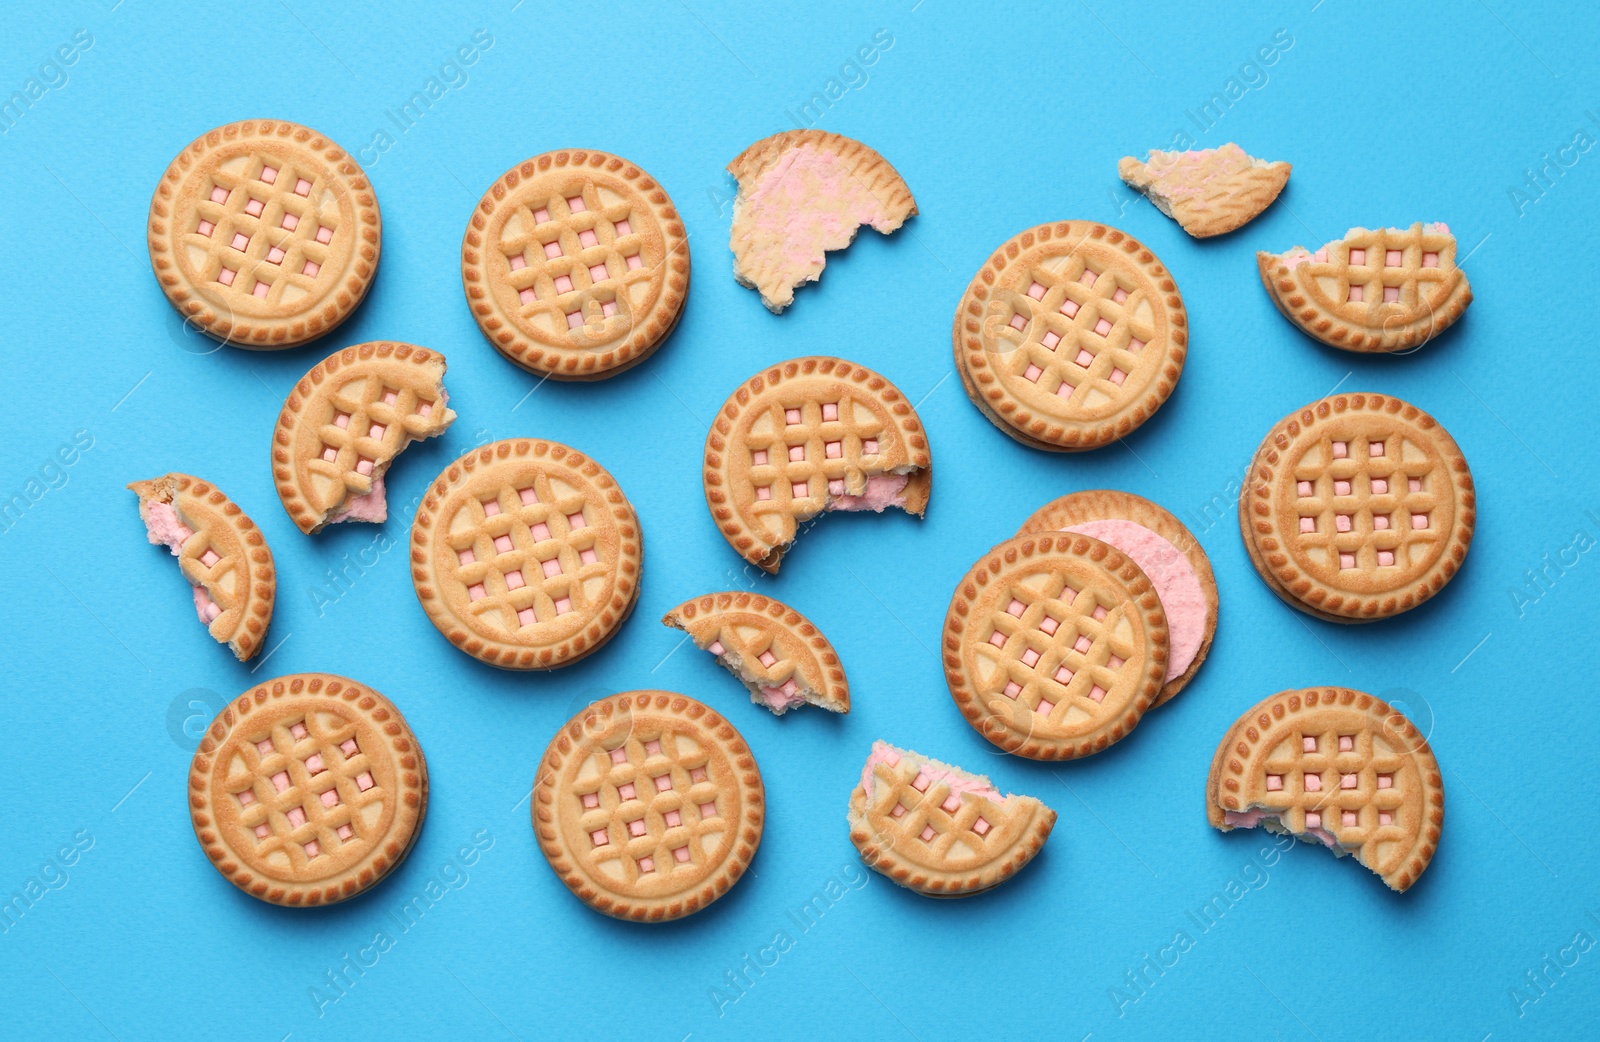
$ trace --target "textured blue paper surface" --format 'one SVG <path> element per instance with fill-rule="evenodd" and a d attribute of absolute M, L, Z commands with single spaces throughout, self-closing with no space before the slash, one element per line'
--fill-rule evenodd
<path fill-rule="evenodd" d="M 885 4 L 519 3 L 323 5 L 277 0 L 218 11 L 173 2 L 69 2 L 10 12 L 0 53 L 0 140 L 6 435 L 0 445 L 0 658 L 10 676 L 0 721 L 0 1036 L 85 1038 L 696 1038 L 1561 1038 L 1590 1037 L 1600 1008 L 1600 875 L 1596 871 L 1592 659 L 1600 574 L 1594 310 L 1600 120 L 1596 14 L 1508 0 L 1410 7 L 1318 0 L 1215 6 L 1084 1 L 983 12 L 944 0 Z M 1050 497 L 1097 486 L 1127 489 L 1165 504 L 1197 532 L 1216 566 L 1223 616 L 1209 661 L 1185 693 L 1108 754 L 1056 767 L 998 755 L 955 712 L 935 652 L 951 590 L 972 561 Z M 305 669 L 346 673 L 393 697 L 426 747 L 433 788 L 426 829 L 409 860 L 369 896 L 329 910 L 291 911 L 254 902 L 219 878 L 191 835 L 184 790 L 194 739 L 219 704 L 261 678 Z M 412 502 L 444 465 L 479 442 L 509 436 L 554 437 L 603 461 L 638 507 L 646 539 L 643 593 L 633 620 L 601 655 L 553 675 L 502 674 L 453 651 L 417 607 L 403 556 Z M 1336 388 L 1397 394 L 1439 417 L 1468 455 L 1479 493 L 1478 532 L 1464 571 L 1433 604 L 1379 626 L 1337 628 L 1287 610 L 1249 568 L 1232 513 L 1248 456 L 1275 420 Z M 221 350 L 184 331 L 151 277 L 143 235 L 151 189 L 177 150 L 209 127 L 260 115 L 302 121 L 362 155 L 383 209 L 383 260 L 368 301 L 330 339 L 278 355 Z M 537 760 L 557 725 L 593 697 L 647 685 L 687 692 L 728 713 L 754 748 L 768 788 L 767 830 L 750 874 L 708 912 L 656 929 L 606 920 L 572 899 L 536 852 L 525 803 Z M 1067 458 L 1022 449 L 984 421 L 951 374 L 950 317 L 966 282 L 995 247 L 1022 228 L 1061 217 L 1107 221 L 1148 243 L 1176 277 L 1189 311 L 1193 349 L 1173 399 L 1126 443 Z M 487 347 L 465 308 L 458 269 L 462 229 L 478 195 L 512 163 L 556 147 L 594 147 L 630 157 L 670 190 L 692 237 L 693 290 L 679 331 L 647 365 L 599 385 L 540 385 Z M 872 366 L 919 403 L 936 466 L 928 517 L 830 517 L 805 536 L 776 579 L 748 573 L 709 521 L 698 476 L 707 424 L 728 393 L 762 365 L 819 352 Z M 1241 711 L 1274 690 L 1344 684 L 1394 699 L 1431 736 L 1448 792 L 1443 843 L 1418 887 L 1397 896 L 1353 862 L 1206 826 L 1201 789 L 1216 740 Z M 385 337 L 444 351 L 457 423 L 444 439 L 412 447 L 391 471 L 391 521 L 300 536 L 279 507 L 267 464 L 270 429 L 292 382 L 336 347 Z M 1047 850 L 1013 882 L 977 900 L 928 902 L 860 870 L 844 821 L 846 797 L 876 736 L 981 771 L 1061 812 Z M 922 213 L 891 239 L 867 232 L 778 318 L 730 277 L 728 160 L 755 139 L 800 124 L 841 131 L 879 148 L 910 183 Z M 1324 349 L 1288 327 L 1261 292 L 1252 254 L 1421 219 L 1451 224 L 1477 299 L 1457 328 L 1409 358 L 1368 358 Z M 266 663 L 254 675 L 200 632 L 171 558 L 145 542 L 126 482 L 174 469 L 214 479 L 260 523 L 275 551 L 281 582 Z M 812 710 L 775 720 L 657 619 L 691 594 L 747 586 L 794 603 L 833 637 L 851 677 L 855 708 L 843 720 Z M 1196 243 L 1115 178 L 1120 155 L 1230 141 L 1295 167 L 1281 201 L 1238 235 Z M 432 89 L 421 119 L 392 115 Z"/>

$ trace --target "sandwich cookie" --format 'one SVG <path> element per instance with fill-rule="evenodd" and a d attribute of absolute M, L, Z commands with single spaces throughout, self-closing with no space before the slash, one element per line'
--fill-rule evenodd
<path fill-rule="evenodd" d="M 780 601 L 745 592 L 735 591 L 704 595 L 686 602 L 669 611 L 662 624 L 684 630 L 697 647 L 712 654 L 749 689 L 752 701 L 781 717 L 787 710 L 811 703 L 836 713 L 848 713 L 850 705 L 848 682 L 837 655 L 829 640 L 804 616 Z"/>

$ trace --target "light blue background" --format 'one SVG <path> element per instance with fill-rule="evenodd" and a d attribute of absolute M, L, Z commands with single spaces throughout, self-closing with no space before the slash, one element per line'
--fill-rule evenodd
<path fill-rule="evenodd" d="M 1600 933 L 1593 771 L 1599 711 L 1590 688 L 1600 556 L 1575 549 L 1600 536 L 1594 314 L 1600 152 L 1571 151 L 1536 190 L 1524 174 L 1600 123 L 1593 9 L 1501 1 L 1408 7 L 1330 0 L 1236 5 L 1068 2 L 982 15 L 955 3 L 643 4 L 326 5 L 274 0 L 213 14 L 175 3 L 70 1 L 9 18 L 0 47 L 0 98 L 11 94 L 79 28 L 95 43 L 0 140 L 5 384 L 0 499 L 21 491 L 78 430 L 94 445 L 0 537 L 0 658 L 10 676 L 0 719 L 0 896 L 23 889 L 62 844 L 94 844 L 0 939 L 0 1036 L 85 1038 L 610 1037 L 1150 1038 L 1560 1038 L 1591 1034 L 1600 1010 L 1600 950 L 1560 949 Z M 1223 614 L 1210 661 L 1185 693 L 1107 755 L 1055 767 L 997 755 L 954 711 L 934 652 L 951 590 L 970 562 L 1052 496 L 1095 486 L 1129 489 L 1165 504 L 1196 530 L 1216 566 Z M 480 28 L 495 41 L 453 89 L 369 168 L 385 218 L 382 264 L 368 301 L 332 338 L 280 355 L 217 350 L 182 329 L 149 273 L 143 234 L 151 189 L 176 151 L 208 127 L 255 115 L 296 119 L 357 150 Z M 352 675 L 394 698 L 426 746 L 433 787 L 426 830 L 410 859 L 372 895 L 333 909 L 289 912 L 250 900 L 220 879 L 194 843 L 183 798 L 193 715 L 269 676 L 303 669 Z M 555 437 L 602 460 L 636 504 L 647 537 L 643 594 L 634 618 L 602 655 L 551 676 L 500 673 L 451 650 L 417 608 L 401 549 L 389 549 L 341 594 L 326 576 L 385 537 L 405 543 L 411 502 L 446 463 L 483 439 Z M 1351 630 L 1282 607 L 1248 567 L 1231 514 L 1236 482 L 1259 439 L 1281 415 L 1336 388 L 1398 394 L 1438 416 L 1467 452 L 1479 491 L 1478 533 L 1464 571 L 1433 604 L 1388 623 Z M 663 929 L 612 922 L 575 902 L 536 853 L 524 799 L 552 731 L 588 699 L 643 685 L 686 691 L 729 713 L 759 757 L 771 807 L 754 870 L 712 910 Z M 952 376 L 949 329 L 958 295 L 992 249 L 1020 229 L 1059 217 L 1109 221 L 1148 243 L 1174 273 L 1189 310 L 1193 349 L 1176 395 L 1135 437 L 1085 456 L 1052 456 L 1018 447 L 983 420 Z M 541 385 L 488 349 L 463 306 L 457 250 L 470 207 L 493 178 L 528 155 L 567 146 L 608 149 L 642 164 L 671 192 L 692 236 L 693 291 L 679 331 L 649 364 L 600 385 Z M 1306 847 L 1263 857 L 1263 836 L 1209 830 L 1200 797 L 1214 742 L 1238 713 L 1275 689 L 1344 684 L 1397 699 L 1431 735 L 1449 793 L 1444 842 L 1419 886 L 1399 897 L 1358 866 Z M 705 429 L 726 394 L 762 365 L 831 352 L 878 369 L 921 406 L 937 470 L 929 516 L 833 517 L 804 537 L 777 579 L 748 574 L 708 520 L 698 477 Z M 279 507 L 267 467 L 270 428 L 293 380 L 336 347 L 383 337 L 443 350 L 457 423 L 444 439 L 411 448 L 390 473 L 395 518 L 302 537 Z M 820 126 L 866 140 L 900 168 L 922 213 L 889 239 L 868 232 L 776 319 L 730 277 L 727 159 L 782 128 L 838 79 Z M 978 900 L 931 903 L 858 871 L 844 821 L 846 796 L 876 736 L 980 770 L 1061 812 L 1046 852 L 1014 882 Z M 1413 220 L 1446 220 L 1458 236 L 1477 300 L 1458 327 L 1411 358 L 1367 358 L 1324 349 L 1287 327 L 1258 286 L 1252 253 Z M 214 479 L 266 530 L 282 576 L 266 666 L 254 676 L 202 634 L 166 553 L 145 544 L 126 482 L 170 469 Z M 854 711 L 773 718 L 657 619 L 690 594 L 745 585 L 793 602 L 833 637 L 852 678 Z M 1171 142 L 1177 130 L 1295 164 L 1283 199 L 1238 235 L 1198 244 L 1118 182 L 1116 159 Z M 383 929 L 395 943 L 338 998 L 325 980 Z M 725 977 L 782 930 L 792 945 L 740 992 Z M 1251 85 L 1208 132 L 1188 117 L 1232 78 Z M 789 915 L 832 879 L 846 892 L 808 931 Z M 1138 991 L 1127 980 L 1182 930 L 1193 943 Z M 389 913 L 447 879 L 456 884 L 407 932 Z M 1245 895 L 1206 929 L 1191 915 L 1233 880 Z M 840 67 L 882 29 L 894 40 L 862 77 Z M 1243 69 L 1281 28 L 1294 41 L 1270 67 Z M 1535 991 L 1524 976 L 1547 959 L 1575 961 Z M 488 847 L 462 877 L 450 861 L 477 836 Z"/>

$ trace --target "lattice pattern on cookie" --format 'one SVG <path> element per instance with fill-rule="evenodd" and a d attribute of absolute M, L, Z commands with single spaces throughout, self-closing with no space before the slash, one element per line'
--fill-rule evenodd
<path fill-rule="evenodd" d="M 1146 291 L 1142 281 L 1088 254 L 1071 253 L 1051 267 L 1036 265 L 1029 269 L 1028 282 L 1021 293 L 995 294 L 996 305 L 1010 314 L 998 332 L 993 365 L 1080 410 L 1118 408 L 1120 401 L 1140 393 L 1153 367 L 1144 349 L 1159 333 L 1147 310 L 1140 314 Z"/>
<path fill-rule="evenodd" d="M 1326 731 L 1297 731 L 1266 754 L 1263 809 L 1279 817 L 1288 829 L 1301 834 L 1318 827 L 1334 835 L 1345 848 L 1363 847 L 1363 863 L 1378 865 L 1378 843 L 1408 840 L 1418 824 L 1401 820 L 1407 800 L 1417 803 L 1417 794 L 1406 792 L 1406 758 L 1361 720 L 1353 718 L 1349 726 Z"/>
<path fill-rule="evenodd" d="M 744 442 L 750 454 L 749 480 L 754 491 L 754 514 L 786 513 L 801 521 L 825 509 L 829 498 L 846 495 L 851 475 L 879 470 L 887 459 L 885 446 L 895 434 L 863 397 L 845 389 L 836 399 L 821 401 L 797 395 L 777 396 L 763 404 L 768 423 L 754 420 Z"/>
<path fill-rule="evenodd" d="M 327 394 L 334 413 L 320 429 L 320 451 L 305 464 L 310 474 L 330 478 L 343 485 L 348 495 L 361 495 L 370 491 L 376 463 L 392 459 L 412 440 L 427 437 L 426 422 L 440 406 L 437 399 L 402 384 L 390 385 L 380 373 L 358 374 L 352 378 L 346 378 Z M 333 497 L 333 503 L 344 497 Z"/>
<path fill-rule="evenodd" d="M 1017 840 L 1005 826 L 1014 815 L 1003 804 L 975 794 L 954 793 L 950 781 L 929 763 L 918 764 L 889 750 L 896 762 L 875 764 L 867 811 L 886 815 L 893 820 L 902 839 L 894 849 L 911 860 L 938 865 L 948 859 L 970 860 L 980 863 L 996 859 Z"/>
<path fill-rule="evenodd" d="M 360 746 L 355 722 L 341 719 L 333 726 L 330 712 L 314 712 L 295 719 L 275 723 L 269 730 L 250 733 L 237 746 L 236 760 L 243 760 L 243 772 L 228 774 L 219 787 L 237 803 L 238 821 L 250 837 L 239 844 L 245 850 L 252 841 L 259 861 L 283 852 L 297 872 L 317 857 L 360 843 L 363 850 L 382 838 L 365 833 L 377 816 L 368 809 L 392 797 L 377 780 L 373 764 Z"/>
<path fill-rule="evenodd" d="M 728 780 L 713 776 L 718 766 L 701 744 L 668 728 L 645 738 L 637 734 L 612 747 L 597 746 L 590 754 L 596 771 L 573 784 L 564 797 L 577 802 L 579 828 L 588 838 L 578 852 L 597 874 L 629 883 L 656 872 L 662 878 L 675 872 L 702 873 L 721 859 L 730 843 L 733 824 L 717 801 L 730 799 L 719 791 Z"/>
<path fill-rule="evenodd" d="M 1449 478 L 1438 474 L 1441 464 L 1433 451 L 1408 439 L 1402 430 L 1396 429 L 1379 437 L 1360 435 L 1337 437 L 1325 434 L 1302 454 L 1290 474 L 1295 484 L 1295 535 L 1299 553 L 1333 571 L 1370 573 L 1377 569 L 1403 569 L 1410 573 L 1426 567 L 1436 556 L 1445 537 L 1433 516 L 1439 505 L 1436 483 Z"/>
<path fill-rule="evenodd" d="M 1126 609 L 1120 596 L 1047 571 L 1031 579 L 1028 585 L 1016 584 L 1001 599 L 988 621 L 987 649 L 979 647 L 980 657 L 989 656 L 999 666 L 994 681 L 995 692 L 1053 723 L 1065 723 L 1069 718 L 1097 720 L 1110 715 L 1103 706 L 1107 695 L 1122 679 L 1127 660 L 1141 654 L 1119 627 Z"/>
<path fill-rule="evenodd" d="M 653 268 L 663 260 L 647 256 L 645 240 L 634 226 L 639 221 L 654 221 L 654 217 L 625 198 L 610 203 L 591 180 L 576 190 L 522 198 L 515 204 L 519 213 L 505 222 L 497 245 L 506 265 L 506 276 L 521 305 L 521 318 L 531 326 L 538 325 L 539 316 L 552 316 L 548 330 L 559 340 L 562 332 L 616 317 L 625 326 L 632 323 L 629 285 L 657 278 Z"/>
<path fill-rule="evenodd" d="M 328 263 L 353 247 L 334 239 L 347 234 L 327 175 L 318 164 L 297 163 L 293 157 L 260 150 L 211 170 L 190 211 L 175 218 L 189 225 L 178 229 L 183 245 L 204 257 L 204 262 L 191 262 L 201 278 L 216 284 L 212 289 L 226 299 L 241 302 L 253 297 L 271 304 L 320 295 L 342 275 L 338 265 Z"/>
<path fill-rule="evenodd" d="M 1408 312 L 1425 312 L 1442 302 L 1459 279 L 1455 264 L 1456 243 L 1453 236 L 1439 226 L 1418 224 L 1404 229 L 1353 229 L 1344 239 L 1314 251 L 1291 251 L 1282 258 L 1305 286 L 1316 286 L 1326 300 L 1355 324 L 1370 324 L 1373 317 L 1382 314 L 1373 305 L 1396 304 Z"/>
<path fill-rule="evenodd" d="M 549 474 L 540 470 L 516 485 L 503 485 L 496 493 L 465 501 L 445 524 L 443 538 L 456 557 L 453 579 L 467 589 L 468 609 L 486 626 L 505 634 L 574 612 L 592 614 L 604 605 L 590 602 L 589 579 L 606 579 L 616 563 L 602 560 L 597 530 L 590 525 L 588 495 L 563 483 L 553 482 Z"/>

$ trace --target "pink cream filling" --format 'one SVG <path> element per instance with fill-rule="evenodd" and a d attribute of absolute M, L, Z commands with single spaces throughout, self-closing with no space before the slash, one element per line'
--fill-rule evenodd
<path fill-rule="evenodd" d="M 1313 260 L 1323 264 L 1329 259 L 1326 245 L 1313 252 L 1297 246 L 1277 258 L 1288 268 L 1292 269 Z M 1425 231 L 1434 234 L 1450 234 L 1448 226 L 1445 222 L 1433 222 L 1425 225 Z M 1366 229 L 1352 229 L 1346 233 L 1346 238 L 1356 233 Z M 1397 232 L 1401 230 L 1392 228 L 1387 231 Z"/>
<path fill-rule="evenodd" d="M 902 474 L 880 474 L 867 477 L 866 487 L 861 495 L 831 494 L 827 506 L 829 510 L 881 512 L 888 507 L 905 507 L 905 489 L 910 475 Z"/>
<path fill-rule="evenodd" d="M 1068 531 L 1097 538 L 1128 554 L 1153 583 L 1167 618 L 1170 634 L 1170 652 L 1166 680 L 1170 681 L 1186 671 L 1198 653 L 1204 638 L 1208 610 L 1201 583 L 1184 554 L 1159 534 L 1131 521 L 1113 519 L 1092 521 L 1069 527 Z"/>
<path fill-rule="evenodd" d="M 796 692 L 785 691 L 781 688 L 763 686 L 759 689 L 767 707 L 773 711 L 778 713 L 807 704 L 806 700 Z M 788 686 L 794 686 L 791 680 Z"/>
<path fill-rule="evenodd" d="M 1244 812 L 1224 811 L 1225 823 L 1231 827 L 1253 828 L 1258 826 L 1263 818 L 1274 821 L 1278 821 L 1278 816 L 1269 812 L 1262 808 L 1253 808 Z M 1311 835 L 1329 849 L 1335 849 L 1339 846 L 1337 838 L 1325 829 L 1319 826 L 1308 827 L 1303 835 Z"/>
<path fill-rule="evenodd" d="M 994 786 L 925 764 L 920 769 L 920 775 L 928 780 L 927 788 L 931 788 L 933 784 L 948 783 L 950 794 L 958 796 L 967 792 L 978 795 L 996 804 L 1004 803 L 1002 795 Z M 861 784 L 870 804 L 874 794 L 875 781 L 873 767 L 880 763 L 892 768 L 898 765 L 902 757 L 900 751 L 880 740 L 876 740 L 863 769 Z"/>
<path fill-rule="evenodd" d="M 749 217 L 748 235 L 782 242 L 781 262 L 786 274 L 806 272 L 823 264 L 825 251 L 843 248 L 851 242 L 859 225 L 868 224 L 884 234 L 892 231 L 890 217 L 867 187 L 852 176 L 852 169 L 832 153 L 809 145 L 787 151 L 745 197 L 743 210 Z M 819 195 L 838 204 L 817 208 L 812 202 Z"/>
<path fill-rule="evenodd" d="M 156 545 L 165 545 L 175 557 L 180 555 L 183 543 L 194 533 L 181 520 L 173 506 L 169 503 L 150 501 L 146 503 L 146 520 L 149 542 Z M 221 609 L 202 586 L 191 584 L 196 613 L 200 622 L 208 626 L 221 613 Z"/>

